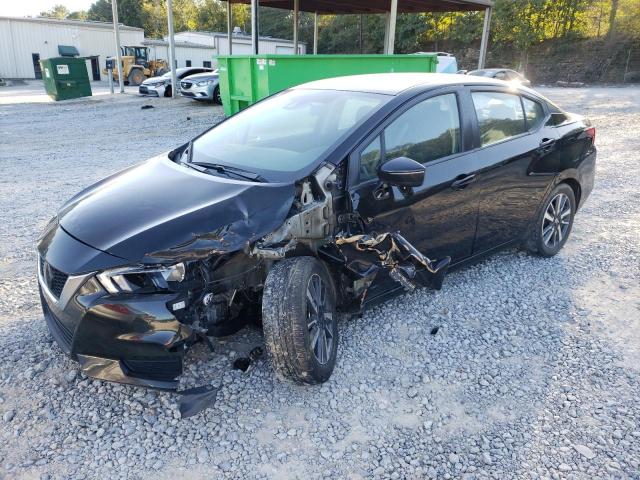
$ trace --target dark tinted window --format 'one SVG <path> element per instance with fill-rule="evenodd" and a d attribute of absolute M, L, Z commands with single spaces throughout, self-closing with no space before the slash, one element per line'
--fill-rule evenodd
<path fill-rule="evenodd" d="M 421 163 L 425 163 L 456 153 L 460 151 L 460 129 L 458 108 L 455 94 L 448 94 L 426 100 L 414 106 L 391 123 L 384 131 L 385 141 L 385 160 L 402 156 L 410 158 Z"/>
<path fill-rule="evenodd" d="M 563 124 L 568 121 L 568 117 L 565 113 L 561 112 L 552 112 L 550 117 L 548 121 L 546 123 L 547 126 L 558 126 Z"/>
<path fill-rule="evenodd" d="M 381 162 L 382 157 L 381 154 L 381 141 L 379 135 L 375 140 L 368 145 L 362 152 L 360 156 L 360 176 L 361 180 L 366 180 L 374 178 L 377 176 L 377 170 Z"/>
<path fill-rule="evenodd" d="M 472 94 L 479 126 L 482 146 L 486 146 L 509 138 L 526 132 L 524 116 L 520 99 L 518 95 L 493 92 L 473 92 Z"/>
<path fill-rule="evenodd" d="M 528 131 L 532 131 L 538 128 L 544 119 L 545 116 L 543 108 L 541 104 L 537 102 L 524 97 L 523 98 L 523 102 L 525 114 L 527 122 Z"/>

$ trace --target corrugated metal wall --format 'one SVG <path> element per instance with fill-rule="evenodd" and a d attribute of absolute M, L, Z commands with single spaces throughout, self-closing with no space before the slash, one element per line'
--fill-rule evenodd
<path fill-rule="evenodd" d="M 0 18 L 0 77 L 7 78 L 20 78 L 31 79 L 35 78 L 35 73 L 32 54 L 38 54 L 40 59 L 59 56 L 58 45 L 67 45 L 74 46 L 78 49 L 80 56 L 88 56 L 99 55 L 99 69 L 105 68 L 105 57 L 115 55 L 115 43 L 112 29 L 88 24 L 83 25 L 53 22 L 29 21 L 30 20 Z M 143 30 L 134 30 L 121 27 L 120 32 L 122 45 L 140 45 L 144 38 Z M 106 81 L 106 76 L 101 75 L 102 79 Z M 93 78 L 89 71 L 89 79 Z"/>

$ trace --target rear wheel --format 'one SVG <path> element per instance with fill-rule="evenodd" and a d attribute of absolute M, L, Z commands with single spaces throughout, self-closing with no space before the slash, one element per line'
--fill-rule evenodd
<path fill-rule="evenodd" d="M 172 88 L 170 84 L 169 86 L 167 86 L 164 93 L 164 97 L 171 97 L 172 95 Z"/>
<path fill-rule="evenodd" d="M 328 380 L 336 364 L 338 339 L 336 308 L 336 294 L 333 282 L 325 266 L 314 257 L 296 257 L 283 260 L 274 265 L 266 279 L 262 302 L 262 318 L 267 352 L 277 373 L 298 383 L 317 384 Z"/>
<path fill-rule="evenodd" d="M 546 198 L 541 211 L 532 230 L 527 246 L 528 250 L 539 255 L 546 257 L 550 257 L 556 255 L 562 248 L 566 242 L 571 232 L 576 208 L 575 195 L 572 188 L 566 184 L 562 183 L 555 188 Z"/>
<path fill-rule="evenodd" d="M 128 79 L 129 85 L 138 86 L 143 82 L 145 77 L 144 76 L 143 72 L 139 69 L 133 69 L 129 74 Z"/>

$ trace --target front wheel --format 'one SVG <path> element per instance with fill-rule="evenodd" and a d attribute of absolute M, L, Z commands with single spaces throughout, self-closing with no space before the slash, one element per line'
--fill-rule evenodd
<path fill-rule="evenodd" d="M 267 276 L 263 293 L 262 306 L 262 319 L 267 352 L 277 373 L 298 383 L 316 384 L 324 382 L 330 378 L 336 362 L 338 338 L 336 307 L 336 292 L 331 276 L 324 265 L 314 257 L 296 257 L 282 260 L 274 265 Z"/>
<path fill-rule="evenodd" d="M 566 242 L 571 232 L 576 210 L 576 204 L 575 195 L 572 189 L 569 185 L 563 183 L 557 186 L 546 198 L 543 204 L 543 207 L 537 219 L 527 245 L 528 250 L 541 256 L 546 257 L 550 257 L 556 255 L 562 248 Z"/>
<path fill-rule="evenodd" d="M 222 105 L 222 101 L 220 93 L 220 89 L 218 85 L 214 88 L 213 95 L 213 102 L 218 105 Z"/>

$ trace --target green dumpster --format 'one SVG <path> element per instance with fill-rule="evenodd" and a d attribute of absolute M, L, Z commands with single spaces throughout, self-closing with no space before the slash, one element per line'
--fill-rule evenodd
<path fill-rule="evenodd" d="M 217 57 L 219 71 L 220 91 L 225 114 L 230 116 L 261 99 L 290 87 L 314 80 L 347 75 L 394 72 L 436 72 L 437 55 L 265 55 L 234 55 Z"/>
<path fill-rule="evenodd" d="M 48 95 L 56 101 L 83 97 L 92 95 L 85 59 L 81 58 L 63 57 L 55 57 L 46 59 L 40 61 L 43 75 L 45 89 Z"/>

